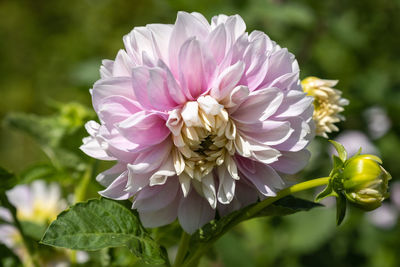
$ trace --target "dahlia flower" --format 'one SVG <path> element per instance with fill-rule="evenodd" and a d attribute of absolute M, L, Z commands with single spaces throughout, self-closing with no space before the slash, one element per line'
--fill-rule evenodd
<path fill-rule="evenodd" d="M 179 12 L 174 25 L 152 24 L 135 28 L 123 38 L 125 49 L 119 51 L 114 61 L 105 59 L 100 69 L 101 79 L 95 83 L 91 91 L 93 106 L 101 122 L 90 121 L 85 125 L 90 136 L 84 139 L 81 148 L 85 153 L 97 159 L 117 161 L 116 165 L 97 176 L 97 180 L 107 188 L 99 193 L 105 197 L 119 200 L 133 197 L 133 208 L 137 210 L 144 227 L 156 227 L 170 223 L 177 218 L 185 231 L 191 233 L 214 218 L 217 212 L 222 216 L 266 197 L 273 196 L 286 185 L 280 175 L 296 173 L 305 166 L 310 155 L 306 147 L 313 137 L 313 99 L 304 93 L 300 84 L 298 64 L 293 55 L 269 39 L 267 35 L 259 31 L 247 33 L 245 24 L 241 17 L 221 15 L 212 18 L 211 24 L 199 13 Z"/>
<path fill-rule="evenodd" d="M 331 133 L 333 131 L 339 131 L 338 127 L 333 123 L 336 123 L 345 120 L 344 115 L 338 114 L 344 110 L 343 106 L 348 105 L 349 101 L 346 99 L 341 97 L 342 91 L 333 88 L 339 82 L 336 80 L 328 80 L 320 79 L 316 77 L 308 77 L 301 82 L 304 91 L 309 95 L 314 97 L 314 104 L 315 108 L 313 116 L 316 126 L 316 134 L 325 138 L 329 138 L 328 137 L 327 133 Z"/>

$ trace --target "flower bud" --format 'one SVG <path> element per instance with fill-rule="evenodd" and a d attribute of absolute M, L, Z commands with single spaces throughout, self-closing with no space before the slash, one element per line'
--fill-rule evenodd
<path fill-rule="evenodd" d="M 378 208 L 383 200 L 389 196 L 388 191 L 388 182 L 391 178 L 391 175 L 379 164 L 382 164 L 381 160 L 376 156 L 366 154 L 368 155 L 356 155 L 345 162 L 342 177 L 344 194 L 348 200 L 364 210 L 372 210 Z"/>

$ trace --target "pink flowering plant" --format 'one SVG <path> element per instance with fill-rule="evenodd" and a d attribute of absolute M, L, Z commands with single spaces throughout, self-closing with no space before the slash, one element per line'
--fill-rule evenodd
<path fill-rule="evenodd" d="M 327 137 L 330 132 L 339 130 L 335 124 L 345 118 L 340 114 L 349 103 L 335 87 L 337 81 L 309 77 L 301 82 L 299 66 L 293 54 L 273 41 L 264 33 L 259 31 L 247 32 L 245 23 L 239 15 L 230 16 L 220 15 L 213 17 L 210 22 L 198 13 L 179 12 L 175 24 L 152 24 L 135 28 L 123 38 L 124 46 L 113 60 L 103 60 L 100 70 L 101 77 L 90 90 L 95 116 L 91 110 L 78 105 L 60 110 L 58 117 L 46 119 L 58 122 L 56 128 L 40 138 L 45 152 L 60 166 L 66 166 L 82 177 L 75 193 L 74 205 L 59 214 L 49 227 L 41 240 L 41 244 L 77 250 L 90 251 L 125 246 L 146 263 L 180 266 L 196 266 L 200 258 L 219 237 L 243 221 L 260 216 L 282 216 L 311 209 L 322 204 L 290 196 L 294 193 L 324 185 L 328 186 L 316 199 L 332 196 L 337 197 L 338 225 L 343 221 L 347 201 L 368 210 L 377 208 L 387 196 L 389 174 L 381 165 L 381 160 L 373 155 L 356 155 L 348 159 L 346 151 L 339 143 L 333 142 L 339 154 L 333 156 L 333 169 L 329 176 L 300 182 L 293 180 L 293 175 L 304 169 L 310 158 L 308 146 L 316 136 Z M 63 143 L 64 137 L 75 133 L 84 121 L 87 133 L 80 148 L 86 155 L 99 161 L 111 161 L 110 168 L 98 174 L 90 159 L 79 161 L 72 156 L 64 160 L 57 155 L 68 155 L 67 150 L 53 150 L 55 144 Z M 25 235 L 13 204 L 8 200 L 5 191 L 14 187 L 16 178 L 4 170 L 2 175 L 5 185 L 1 190 L 2 205 L 8 207 L 30 253 L 36 248 Z M 169 225 L 180 225 L 181 236 L 176 254 L 167 250 L 157 237 L 154 228 L 165 232 Z M 83 202 L 86 188 L 93 176 L 103 188 L 99 193 L 102 197 Z M 30 257 L 29 262 L 34 265 L 41 265 L 37 257 Z M 46 121 L 40 121 L 41 125 L 46 128 Z M 21 120 L 11 118 L 13 124 Z M 168 234 L 176 236 L 176 231 Z"/>

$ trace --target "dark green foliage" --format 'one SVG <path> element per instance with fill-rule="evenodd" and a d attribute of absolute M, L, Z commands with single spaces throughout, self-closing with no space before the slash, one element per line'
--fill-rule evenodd
<path fill-rule="evenodd" d="M 41 243 L 48 245 L 73 249 L 84 250 L 98 250 L 104 248 L 125 246 L 129 248 L 134 254 L 145 262 L 152 264 L 164 264 L 167 260 L 166 253 L 150 236 L 141 224 L 137 215 L 123 205 L 115 201 L 102 198 L 102 199 L 94 199 L 87 202 L 76 204 L 60 214 L 54 222 L 49 227 L 41 241 Z"/>

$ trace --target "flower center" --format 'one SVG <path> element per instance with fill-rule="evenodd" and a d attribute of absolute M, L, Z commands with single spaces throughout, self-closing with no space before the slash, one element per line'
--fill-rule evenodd
<path fill-rule="evenodd" d="M 175 146 L 173 158 L 175 169 L 178 175 L 184 172 L 192 178 L 199 180 L 211 172 L 215 166 L 219 166 L 225 162 L 227 158 L 235 153 L 234 141 L 236 137 L 236 127 L 232 120 L 230 120 L 227 111 L 216 100 L 209 96 L 202 96 L 196 101 L 187 102 L 180 113 L 181 120 L 177 119 L 177 125 L 180 120 L 179 130 L 174 132 L 172 136 Z"/>

